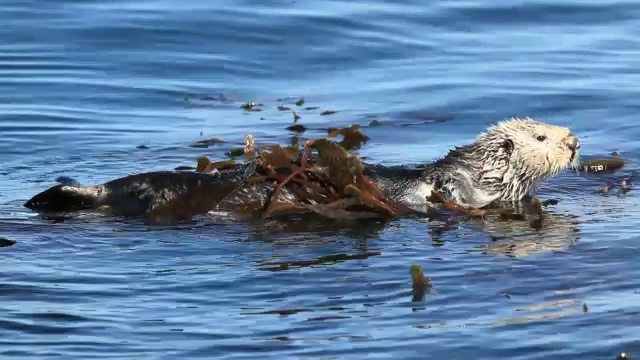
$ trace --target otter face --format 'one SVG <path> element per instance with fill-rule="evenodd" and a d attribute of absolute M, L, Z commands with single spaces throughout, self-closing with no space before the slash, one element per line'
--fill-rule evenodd
<path fill-rule="evenodd" d="M 579 150 L 580 146 L 578 138 L 566 127 L 552 125 L 526 118 L 527 119 L 514 119 L 502 122 L 490 130 L 498 133 L 511 143 L 511 164 L 517 169 L 540 179 L 552 176 L 569 167 L 577 167 L 579 160 Z"/>

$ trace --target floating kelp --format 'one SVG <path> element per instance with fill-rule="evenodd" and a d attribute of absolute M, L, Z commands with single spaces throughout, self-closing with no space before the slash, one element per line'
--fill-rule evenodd
<path fill-rule="evenodd" d="M 597 191 L 597 193 L 606 194 L 610 193 L 613 189 L 618 188 L 618 195 L 624 194 L 628 192 L 632 189 L 631 181 L 631 177 L 625 177 L 618 183 L 614 180 L 609 180 L 605 186 Z"/>
<path fill-rule="evenodd" d="M 230 151 L 224 153 L 228 156 L 231 157 L 238 157 L 244 155 L 244 148 L 232 148 Z"/>
<path fill-rule="evenodd" d="M 294 103 L 298 106 L 300 106 L 304 105 L 305 101 L 304 98 L 301 98 L 299 99 Z"/>
<path fill-rule="evenodd" d="M 14 240 L 9 239 L 4 237 L 0 237 L 0 247 L 6 247 L 15 245 L 17 242 Z"/>
<path fill-rule="evenodd" d="M 236 163 L 232 160 L 221 161 L 211 162 L 206 156 L 202 156 L 197 159 L 197 163 L 196 172 L 202 172 L 209 173 L 215 170 L 221 171 L 223 170 L 237 168 L 242 165 Z"/>
<path fill-rule="evenodd" d="M 349 127 L 343 128 L 328 128 L 328 137 L 337 137 L 342 135 L 343 139 L 339 144 L 344 148 L 349 150 L 358 149 L 362 147 L 370 138 L 365 134 L 360 131 L 361 126 L 357 124 L 353 124 Z"/>
<path fill-rule="evenodd" d="M 291 125 L 286 128 L 287 130 L 295 132 L 302 133 L 306 131 L 306 127 L 304 125 L 297 123 L 292 125 Z"/>
<path fill-rule="evenodd" d="M 252 102 L 249 102 L 242 105 L 240 107 L 247 111 L 262 111 L 263 104 L 260 104 Z"/>
<path fill-rule="evenodd" d="M 418 265 L 414 264 L 410 266 L 410 271 L 412 279 L 412 301 L 422 301 L 427 290 L 432 288 L 432 284 L 430 278 L 425 278 L 423 268 Z"/>
<path fill-rule="evenodd" d="M 207 148 L 211 145 L 223 143 L 225 141 L 219 138 L 209 138 L 211 139 L 207 139 L 196 141 L 196 142 L 189 145 L 189 147 L 196 148 Z"/>
<path fill-rule="evenodd" d="M 327 110 L 322 112 L 319 114 L 322 116 L 324 116 L 332 115 L 338 112 L 336 111 L 331 110 Z"/>
<path fill-rule="evenodd" d="M 257 210 L 263 218 L 313 213 L 326 217 L 340 220 L 367 219 L 387 219 L 415 213 L 412 209 L 388 199 L 378 187 L 367 177 L 363 174 L 364 167 L 359 158 L 329 139 L 306 140 L 303 152 L 295 143 L 286 147 L 275 144 L 264 145 L 258 149 L 256 159 L 247 168 L 246 185 L 265 183 L 274 188 L 264 208 Z M 232 168 L 239 165 L 232 161 L 211 162 L 207 157 L 199 157 L 197 171 L 207 172 Z M 295 195 L 296 201 L 289 200 L 284 201 L 280 198 L 284 190 Z M 313 151 L 318 154 L 311 161 Z"/>
<path fill-rule="evenodd" d="M 614 171 L 619 169 L 623 167 L 625 162 L 621 157 L 617 156 L 613 156 L 613 158 L 607 159 L 596 159 L 592 160 L 584 161 L 580 163 L 579 169 L 586 172 L 593 172 Z"/>

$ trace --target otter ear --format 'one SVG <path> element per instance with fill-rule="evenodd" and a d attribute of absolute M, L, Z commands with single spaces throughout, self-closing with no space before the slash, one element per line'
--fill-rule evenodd
<path fill-rule="evenodd" d="M 510 139 L 505 139 L 501 147 L 504 148 L 507 154 L 511 155 L 511 152 L 512 154 L 514 148 L 514 144 L 512 140 Z"/>

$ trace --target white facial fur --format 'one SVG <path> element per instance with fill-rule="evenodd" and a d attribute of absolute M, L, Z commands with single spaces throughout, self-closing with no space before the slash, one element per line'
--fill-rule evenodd
<path fill-rule="evenodd" d="M 521 119 L 516 118 L 500 122 L 488 129 L 478 137 L 478 144 L 490 144 L 494 155 L 485 156 L 484 168 L 479 181 L 483 182 L 486 176 L 493 176 L 497 173 L 502 173 L 502 181 L 500 185 L 494 184 L 491 191 L 500 191 L 499 198 L 505 200 L 518 200 L 538 187 L 542 181 L 556 175 L 561 171 L 572 166 L 577 167 L 579 156 L 579 144 L 577 139 L 568 128 L 549 124 L 528 118 Z M 509 163 L 504 172 L 504 161 Z M 490 186 L 490 179 L 485 186 Z M 506 157 L 496 156 L 497 153 Z M 575 148 L 575 154 L 570 147 Z"/>
<path fill-rule="evenodd" d="M 513 119 L 501 122 L 487 130 L 482 136 L 494 132 L 502 133 L 513 141 L 513 151 L 511 161 L 516 167 L 525 168 L 530 172 L 541 177 L 550 177 L 571 166 L 577 166 L 579 159 L 579 150 L 575 149 L 575 156 L 569 146 L 573 142 L 577 143 L 577 139 L 568 128 L 544 123 L 528 118 L 523 119 Z"/>

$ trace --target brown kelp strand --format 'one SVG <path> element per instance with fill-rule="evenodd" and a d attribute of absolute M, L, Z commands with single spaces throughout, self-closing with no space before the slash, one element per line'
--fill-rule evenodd
<path fill-rule="evenodd" d="M 209 173 L 215 170 L 223 171 L 222 170 L 237 168 L 241 165 L 236 163 L 232 160 L 221 161 L 211 162 L 206 156 L 202 156 L 197 159 L 197 163 L 196 172 L 204 172 Z"/>
<path fill-rule="evenodd" d="M 333 138 L 340 136 L 344 139 L 338 143 L 342 146 L 347 149 L 358 149 L 362 147 L 370 138 L 365 134 L 361 132 L 361 128 L 359 124 L 354 124 L 350 127 L 340 128 L 328 128 L 328 137 Z"/>
<path fill-rule="evenodd" d="M 265 183 L 274 188 L 261 212 L 261 217 L 267 218 L 312 213 L 335 219 L 389 219 L 415 213 L 415 211 L 402 204 L 390 200 L 384 194 L 368 177 L 363 174 L 365 168 L 359 158 L 340 145 L 328 139 L 307 140 L 301 150 L 296 142 L 284 147 L 277 144 L 267 144 L 257 149 L 255 161 L 249 163 L 245 181 L 248 185 Z M 205 172 L 221 171 L 242 166 L 232 160 L 211 162 L 208 158 L 202 156 L 198 158 L 196 171 Z M 285 201 L 280 197 L 285 190 L 296 195 L 296 202 Z M 247 140 L 252 142 L 251 146 L 242 149 L 243 153 L 253 147 L 253 138 L 247 135 Z"/>
<path fill-rule="evenodd" d="M 225 142 L 221 139 L 217 138 L 209 138 L 211 139 L 206 139 L 197 141 L 189 145 L 189 147 L 196 148 L 207 148 L 211 145 L 219 144 Z"/>
<path fill-rule="evenodd" d="M 412 301 L 423 301 L 426 291 L 432 288 L 432 283 L 430 278 L 425 277 L 423 268 L 418 265 L 414 264 L 410 266 L 410 270 L 412 281 Z"/>

